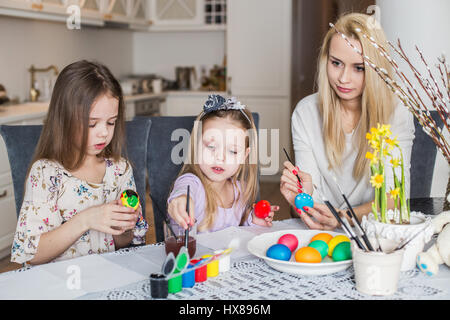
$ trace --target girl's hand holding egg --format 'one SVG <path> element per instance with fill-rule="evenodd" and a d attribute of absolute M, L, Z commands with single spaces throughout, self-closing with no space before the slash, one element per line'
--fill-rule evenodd
<path fill-rule="evenodd" d="M 253 217 L 252 222 L 257 225 L 269 227 L 271 227 L 273 218 L 275 212 L 279 210 L 279 206 L 272 206 L 269 202 L 265 200 L 262 200 L 257 203 L 253 205 Z"/>

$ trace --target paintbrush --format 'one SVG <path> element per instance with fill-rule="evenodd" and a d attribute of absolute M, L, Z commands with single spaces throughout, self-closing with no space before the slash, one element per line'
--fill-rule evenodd
<path fill-rule="evenodd" d="M 350 226 L 347 226 L 347 225 L 341 218 L 334 207 L 331 204 L 323 195 L 318 189 L 314 183 L 313 186 L 316 191 L 317 191 L 319 195 L 330 210 L 340 224 L 343 228 L 349 238 L 355 241 L 358 246 L 361 250 L 367 251 L 367 250 L 362 244 L 358 237 L 354 234 Z"/>
<path fill-rule="evenodd" d="M 351 205 L 340 186 L 337 182 L 337 178 L 333 175 L 333 179 L 340 192 L 346 203 L 349 210 L 346 211 L 346 213 L 352 221 L 355 226 L 357 226 L 363 240 L 367 247 L 370 251 L 374 251 L 374 250 L 369 240 L 366 233 L 362 227 Z"/>
<path fill-rule="evenodd" d="M 294 164 L 291 160 L 285 148 L 283 148 L 285 154 L 289 162 L 292 162 L 290 163 Z M 295 174 L 299 182 L 302 183 L 300 178 L 298 174 L 297 173 Z"/>
<path fill-rule="evenodd" d="M 414 239 L 420 234 L 425 231 L 428 226 L 427 224 L 425 227 L 420 230 L 408 240 L 403 242 L 404 243 L 400 243 L 393 251 L 400 250 L 404 247 Z"/>
<path fill-rule="evenodd" d="M 189 218 L 189 211 L 190 193 L 190 187 L 188 184 L 187 189 L 187 196 L 186 207 L 186 211 Z M 185 247 L 188 248 L 189 236 L 189 230 L 190 226 L 188 224 L 188 228 L 185 231 Z"/>

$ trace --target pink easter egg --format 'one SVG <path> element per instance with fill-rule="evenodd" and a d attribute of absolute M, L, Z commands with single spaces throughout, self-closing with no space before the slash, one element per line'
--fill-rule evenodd
<path fill-rule="evenodd" d="M 291 251 L 292 253 L 297 247 L 299 242 L 296 236 L 292 234 L 284 234 L 284 235 L 280 237 L 277 243 L 286 245 Z"/>

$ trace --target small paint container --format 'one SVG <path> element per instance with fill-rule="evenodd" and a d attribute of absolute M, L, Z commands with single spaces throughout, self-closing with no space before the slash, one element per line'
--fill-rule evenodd
<path fill-rule="evenodd" d="M 175 276 L 172 278 L 168 280 L 168 292 L 173 294 L 174 293 L 180 292 L 182 289 L 182 275 L 178 275 L 180 276 Z M 174 274 L 175 275 L 179 273 L 179 271 L 175 271 Z"/>
<path fill-rule="evenodd" d="M 195 282 L 203 282 L 207 280 L 207 265 L 206 265 L 199 268 L 195 269 Z M 191 263 L 194 265 L 200 261 L 202 259 L 195 259 L 191 260 Z"/>
<path fill-rule="evenodd" d="M 207 274 L 208 278 L 210 277 L 214 277 L 218 276 L 219 272 L 219 261 L 217 260 L 215 260 L 207 264 Z M 204 258 L 209 258 L 213 255 L 205 255 L 201 257 Z"/>
<path fill-rule="evenodd" d="M 230 260 L 230 255 L 228 254 L 229 255 L 220 256 L 219 259 L 219 273 L 221 273 L 226 272 L 230 270 L 231 261 Z M 214 251 L 214 254 L 219 254 L 223 252 L 225 250 L 218 250 Z"/>
<path fill-rule="evenodd" d="M 165 276 L 165 275 L 157 273 L 154 273 L 150 275 L 150 277 L 151 297 L 155 299 L 162 299 L 167 298 L 168 294 L 168 281 Z"/>
<path fill-rule="evenodd" d="M 188 271 L 182 275 L 182 287 L 185 288 L 192 288 L 195 284 L 195 270 L 191 270 L 193 271 Z M 192 269 L 193 265 L 191 264 L 186 268 L 188 269 Z"/>

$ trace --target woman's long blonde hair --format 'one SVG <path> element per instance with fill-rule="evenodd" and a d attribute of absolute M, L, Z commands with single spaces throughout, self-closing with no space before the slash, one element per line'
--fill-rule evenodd
<path fill-rule="evenodd" d="M 369 160 L 365 158 L 368 147 L 365 136 L 368 131 L 378 123 L 383 124 L 389 121 L 394 109 L 394 97 L 389 89 L 372 69 L 366 67 L 364 72 L 365 76 L 365 84 L 361 99 L 361 115 L 358 126 L 355 130 L 353 142 L 358 151 L 353 171 L 353 177 L 359 181 L 367 171 Z M 339 169 L 342 164 L 342 157 L 345 147 L 345 136 L 342 126 L 340 104 L 339 98 L 329 83 L 327 72 L 327 65 L 329 57 L 329 50 L 332 37 L 338 33 L 331 27 L 324 38 L 319 56 L 316 83 L 318 87 L 319 107 L 322 118 L 326 153 L 330 164 L 330 169 Z M 392 77 L 392 67 L 361 34 L 361 32 L 373 37 L 376 42 L 386 47 L 387 42 L 383 31 L 379 25 L 373 25 L 371 16 L 358 13 L 349 13 L 341 16 L 335 24 L 336 29 L 350 38 L 356 39 L 360 42 L 363 52 L 378 66 L 385 69 Z M 358 27 L 362 32 L 355 31 Z"/>
<path fill-rule="evenodd" d="M 250 148 L 250 152 L 245 161 L 245 163 L 240 165 L 236 173 L 231 177 L 231 181 L 236 189 L 237 187 L 236 181 L 239 181 L 242 189 L 235 201 L 240 201 L 242 196 L 242 201 L 245 205 L 245 212 L 241 218 L 240 225 L 242 225 L 247 219 L 253 204 L 256 200 L 258 189 L 257 167 L 258 163 L 257 158 L 257 133 L 253 118 L 248 109 L 243 109 L 242 112 L 238 110 L 223 110 L 215 111 L 205 114 L 201 113 L 196 119 L 190 136 L 189 149 L 185 163 L 180 171 L 178 177 L 187 173 L 191 173 L 197 176 L 200 180 L 205 190 L 206 201 L 205 210 L 205 217 L 198 227 L 198 231 L 202 231 L 211 229 L 215 222 L 217 209 L 221 202 L 219 195 L 212 188 L 209 181 L 200 168 L 197 160 L 198 154 L 198 142 L 201 141 L 203 132 L 201 130 L 205 122 L 213 118 L 230 119 L 239 124 L 247 133 L 246 140 L 246 148 Z M 244 116 L 243 111 L 248 118 Z"/>

